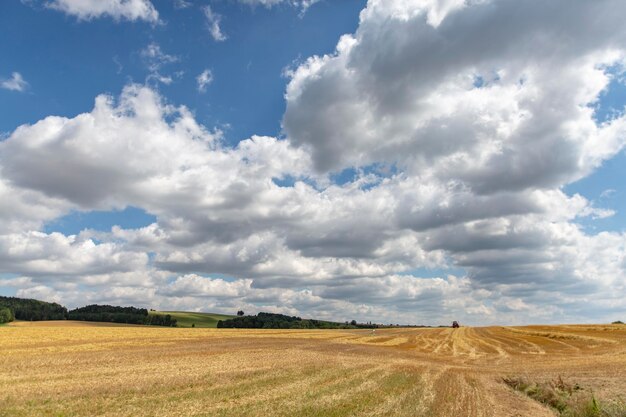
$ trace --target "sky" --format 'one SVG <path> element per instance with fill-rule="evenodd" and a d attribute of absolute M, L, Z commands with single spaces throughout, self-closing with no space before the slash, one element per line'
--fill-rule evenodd
<path fill-rule="evenodd" d="M 626 46 L 626 4 L 621 0 L 156 0 L 6 0 L 0 8 L 0 294 L 54 301 L 72 308 L 95 303 L 223 313 L 268 311 L 324 319 L 439 325 L 456 320 L 468 325 L 607 322 L 626 318 Z"/>

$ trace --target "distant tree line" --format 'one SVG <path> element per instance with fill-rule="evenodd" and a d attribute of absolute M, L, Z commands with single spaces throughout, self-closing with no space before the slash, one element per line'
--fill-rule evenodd
<path fill-rule="evenodd" d="M 231 319 L 218 321 L 217 326 L 219 328 L 273 328 L 278 329 L 282 328 L 286 329 L 291 328 L 300 328 L 302 320 L 300 317 L 281 315 L 283 314 L 264 313 L 262 312 L 255 316 L 240 316 Z"/>
<path fill-rule="evenodd" d="M 102 322 L 109 322 L 129 324 L 153 325 L 176 327 L 176 320 L 169 315 L 159 315 L 157 314 L 149 315 L 148 310 L 144 308 L 111 306 L 109 305 L 96 305 L 94 304 L 72 310 L 68 314 L 68 319 L 72 320 Z"/>
<path fill-rule="evenodd" d="M 148 316 L 148 312 L 147 309 L 131 307 L 122 307 L 106 305 L 94 305 L 77 308 L 68 312 L 68 320 L 123 323 L 130 324 L 143 324 Z"/>
<path fill-rule="evenodd" d="M 218 328 L 254 328 L 259 329 L 263 328 L 268 329 L 343 329 L 366 328 L 374 328 L 376 325 L 366 324 L 358 324 L 353 320 L 354 324 L 348 323 L 340 323 L 310 319 L 303 319 L 299 317 L 272 313 L 259 312 L 256 316 L 251 315 L 247 316 L 241 316 L 226 320 L 220 320 L 217 324 Z"/>
<path fill-rule="evenodd" d="M 18 320 L 34 321 L 49 320 L 65 320 L 68 312 L 66 308 L 56 303 L 50 303 L 32 299 L 25 299 L 13 297 L 8 297 L 0 296 L 0 308 L 5 308 L 10 310 L 13 317 Z"/>
<path fill-rule="evenodd" d="M 162 326 L 173 327 L 177 327 L 177 319 L 173 318 L 170 314 L 161 315 L 163 314 L 149 314 L 143 324 L 148 325 Z"/>
<path fill-rule="evenodd" d="M 71 320 L 150 325 L 176 327 L 178 321 L 170 315 L 149 314 L 147 309 L 132 307 L 122 307 L 106 305 L 90 305 L 69 311 L 64 307 L 56 303 L 52 303 L 31 299 L 0 296 L 0 324 L 15 320 L 35 321 L 52 320 Z"/>

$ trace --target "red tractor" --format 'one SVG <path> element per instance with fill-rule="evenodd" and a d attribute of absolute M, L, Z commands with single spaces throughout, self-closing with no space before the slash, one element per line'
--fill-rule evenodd
<path fill-rule="evenodd" d="M 452 326 L 452 328 L 459 328 L 460 326 L 458 322 L 457 321 L 453 321 Z"/>

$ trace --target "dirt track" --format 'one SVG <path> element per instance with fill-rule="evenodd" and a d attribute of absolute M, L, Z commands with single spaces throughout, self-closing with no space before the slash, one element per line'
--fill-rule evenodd
<path fill-rule="evenodd" d="M 173 415 L 380 416 L 552 416 L 553 411 L 501 384 L 502 376 L 525 376 L 538 381 L 561 377 L 594 392 L 600 398 L 616 398 L 626 392 L 626 326 L 609 325 L 589 326 L 549 326 L 442 329 L 401 329 L 340 331 L 219 330 L 130 327 L 72 327 L 70 322 L 0 327 L 3 354 L 0 360 L 0 415 Z"/>

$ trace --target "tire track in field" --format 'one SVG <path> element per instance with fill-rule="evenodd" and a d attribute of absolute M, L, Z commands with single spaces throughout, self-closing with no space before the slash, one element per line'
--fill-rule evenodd
<path fill-rule="evenodd" d="M 429 407 L 427 415 L 431 416 L 444 417 L 471 416 L 476 417 L 491 417 L 492 415 L 487 396 L 480 380 L 464 371 L 452 368 L 449 368 L 440 374 L 434 383 L 433 389 L 435 393 L 434 399 Z"/>
<path fill-rule="evenodd" d="M 425 329 L 420 331 L 419 337 L 416 341 L 417 344 L 416 349 L 422 352 L 427 352 L 429 353 L 434 351 L 436 347 L 440 342 L 439 337 L 440 333 L 441 333 L 439 329 Z"/>
<path fill-rule="evenodd" d="M 437 354 L 444 354 L 448 355 L 453 354 L 453 333 L 452 329 L 446 329 L 442 332 L 445 336 L 443 339 L 439 340 L 439 344 L 435 342 L 435 347 L 432 353 Z"/>
<path fill-rule="evenodd" d="M 493 328 L 483 329 L 488 336 L 488 339 L 496 343 L 505 351 L 508 356 L 524 354 L 528 353 L 535 354 L 539 354 L 546 353 L 544 349 L 540 347 L 538 343 L 526 342 L 518 337 L 513 339 L 510 335 L 506 333 L 504 328 L 499 327 L 497 328 Z M 530 351 L 526 350 L 529 348 L 531 349 Z"/>
<path fill-rule="evenodd" d="M 528 338 L 533 337 L 543 341 L 544 351 L 554 354 L 577 354 L 581 352 L 581 348 L 571 342 L 566 341 L 566 339 L 562 339 L 555 335 L 549 333 L 535 332 L 530 332 L 513 328 L 506 328 L 502 327 L 503 332 L 507 332 L 509 336 L 506 336 L 513 340 L 517 340 L 523 337 Z"/>
<path fill-rule="evenodd" d="M 493 333 L 490 329 L 482 329 L 482 336 L 477 336 L 477 340 L 479 340 L 481 345 L 485 346 L 487 350 L 492 350 L 496 352 L 496 356 L 493 358 L 493 362 L 500 363 L 504 361 L 509 358 L 509 354 L 506 350 L 507 344 L 499 340 Z"/>
<path fill-rule="evenodd" d="M 294 379 L 286 374 L 284 383 L 278 383 L 268 389 L 263 389 L 260 394 L 251 393 L 248 397 L 230 404 L 225 408 L 231 410 L 243 409 L 254 410 L 256 415 L 303 415 L 293 411 L 301 407 L 302 402 L 306 402 L 308 397 L 324 399 L 325 404 L 333 404 L 350 395 L 356 395 L 365 390 L 375 387 L 378 381 L 385 376 L 388 372 L 381 366 L 364 370 L 357 367 L 336 372 L 322 372 L 319 376 L 296 375 Z M 276 414 L 278 403 L 285 413 Z"/>
<path fill-rule="evenodd" d="M 484 329 L 476 328 L 470 328 L 466 335 L 468 339 L 468 343 L 473 344 L 476 351 L 476 358 L 492 357 L 494 356 L 499 359 L 509 357 L 503 349 L 499 349 L 498 346 L 493 346 L 493 342 L 488 341 L 489 337 L 485 335 Z"/>
<path fill-rule="evenodd" d="M 479 355 L 475 343 L 476 343 L 475 330 L 472 328 L 465 327 L 453 330 L 453 356 L 464 356 L 470 359 L 476 359 Z"/>

